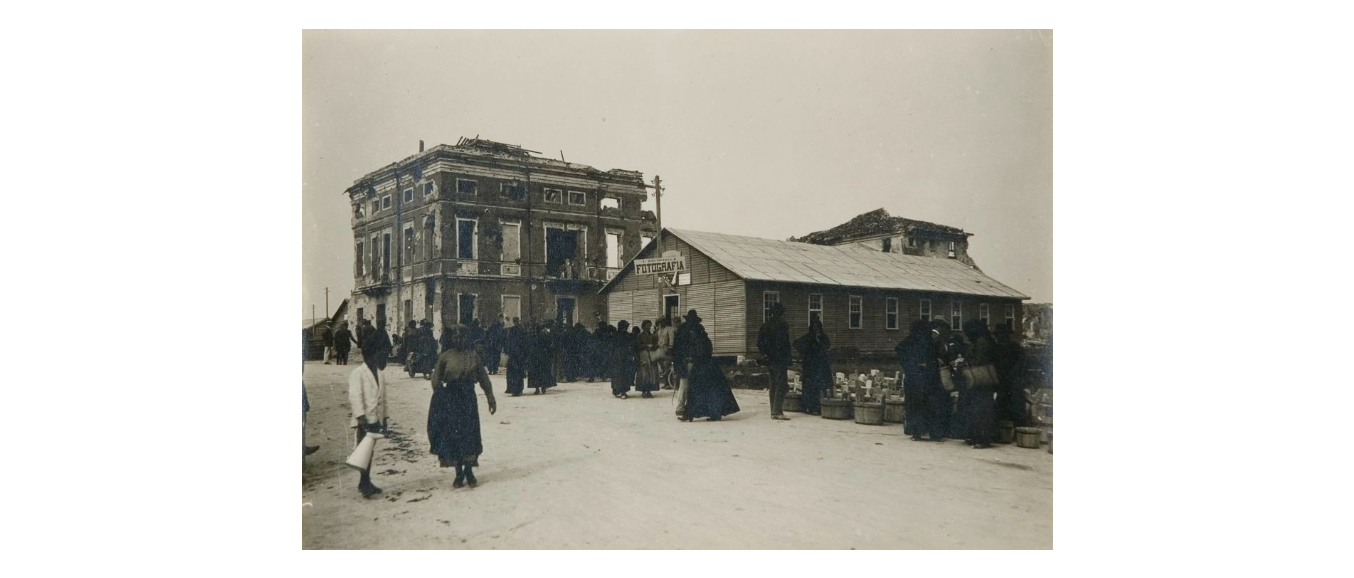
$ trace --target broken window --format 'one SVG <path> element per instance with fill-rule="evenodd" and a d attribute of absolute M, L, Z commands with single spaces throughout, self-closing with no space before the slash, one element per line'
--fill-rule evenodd
<path fill-rule="evenodd" d="M 603 209 L 615 209 L 619 210 L 620 206 L 619 200 L 615 198 L 609 197 L 605 197 L 600 200 L 600 207 Z"/>
<path fill-rule="evenodd" d="M 404 263 L 413 263 L 416 258 L 415 230 L 413 224 L 408 224 L 404 230 L 404 245 L 405 249 L 404 258 Z"/>
<path fill-rule="evenodd" d="M 956 257 L 956 243 L 952 241 L 949 243 L 948 256 L 952 257 Z"/>
<path fill-rule="evenodd" d="M 407 204 L 408 203 L 412 203 L 414 199 L 414 190 L 411 186 L 411 188 L 405 189 L 404 192 L 403 202 Z"/>
<path fill-rule="evenodd" d="M 906 237 L 908 247 L 913 248 L 918 248 L 918 241 L 916 237 L 912 236 Z"/>
<path fill-rule="evenodd" d="M 375 234 L 372 235 L 370 246 L 370 265 L 369 270 L 374 277 L 377 275 L 380 269 L 379 236 Z"/>
<path fill-rule="evenodd" d="M 463 194 L 470 194 L 472 195 L 477 194 L 477 182 L 473 180 L 463 179 L 457 179 L 457 192 Z"/>
<path fill-rule="evenodd" d="M 891 252 L 892 246 L 892 238 L 885 238 L 881 240 L 881 251 L 887 253 Z"/>
<path fill-rule="evenodd" d="M 364 242 L 358 241 L 355 248 L 356 260 L 356 275 L 360 277 L 365 274 L 365 265 Z"/>
<path fill-rule="evenodd" d="M 858 296 L 849 296 L 849 329 L 860 329 L 862 325 L 863 310 L 862 297 Z"/>
<path fill-rule="evenodd" d="M 371 214 L 373 215 L 380 211 L 380 200 L 372 200 Z"/>
<path fill-rule="evenodd" d="M 381 268 L 383 272 L 388 272 L 391 266 L 390 258 L 391 254 L 391 233 L 383 233 L 382 240 L 382 263 Z"/>
<path fill-rule="evenodd" d="M 510 322 L 514 319 L 519 319 L 521 316 L 521 300 L 520 296 L 514 295 L 502 295 L 502 313 L 506 323 Z"/>
<path fill-rule="evenodd" d="M 520 258 L 520 225 L 517 223 L 504 223 L 502 226 L 502 252 L 501 261 L 506 262 L 517 262 Z"/>
<path fill-rule="evenodd" d="M 475 259 L 476 221 L 469 219 L 457 219 L 457 258 L 462 259 L 471 260 Z"/>
<path fill-rule="evenodd" d="M 436 249 L 435 221 L 432 217 L 428 217 L 425 222 L 424 243 L 424 259 L 429 260 L 437 258 Z"/>
<path fill-rule="evenodd" d="M 641 236 L 641 249 L 648 246 L 648 245 L 653 239 L 653 237 L 649 235 L 645 234 Z"/>
<path fill-rule="evenodd" d="M 586 205 L 586 196 L 585 192 L 573 191 L 568 192 L 568 201 L 570 205 L 581 206 Z"/>
<path fill-rule="evenodd" d="M 392 195 L 385 195 L 382 199 L 382 210 L 391 208 L 392 204 Z"/>
<path fill-rule="evenodd" d="M 563 192 L 558 189 L 550 189 L 548 188 L 544 190 L 544 200 L 546 203 L 557 204 L 563 204 Z"/>
<path fill-rule="evenodd" d="M 622 235 L 618 232 L 606 232 L 606 266 L 609 268 L 621 268 L 622 252 L 621 244 L 622 240 Z"/>
<path fill-rule="evenodd" d="M 546 226 L 546 251 L 547 255 L 546 272 L 547 276 L 567 278 L 577 278 L 584 275 L 581 270 L 582 254 L 580 250 L 580 238 L 582 231 L 576 230 L 567 230 L 561 227 L 552 227 Z"/>
<path fill-rule="evenodd" d="M 886 298 L 885 303 L 886 329 L 893 330 L 898 329 L 898 298 Z"/>
<path fill-rule="evenodd" d="M 425 197 L 430 195 L 434 192 L 435 188 L 434 183 L 430 181 L 423 184 L 423 194 Z"/>
<path fill-rule="evenodd" d="M 525 188 L 519 184 L 501 183 L 500 186 L 500 194 L 512 200 L 523 200 L 525 197 Z"/>

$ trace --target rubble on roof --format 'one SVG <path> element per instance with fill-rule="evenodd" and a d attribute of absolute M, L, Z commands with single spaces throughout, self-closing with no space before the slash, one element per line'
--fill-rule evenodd
<path fill-rule="evenodd" d="M 943 233 L 957 235 L 967 235 L 962 229 L 939 224 L 892 216 L 884 209 L 880 208 L 857 216 L 842 224 L 827 230 L 814 232 L 800 237 L 791 237 L 791 241 L 816 244 L 832 244 L 847 240 L 880 235 L 918 231 Z"/>

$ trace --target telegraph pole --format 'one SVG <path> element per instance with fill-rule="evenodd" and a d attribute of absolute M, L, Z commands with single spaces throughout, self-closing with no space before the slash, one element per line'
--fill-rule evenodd
<path fill-rule="evenodd" d="M 655 175 L 653 185 L 646 185 L 647 188 L 653 188 L 655 196 L 657 212 L 658 230 L 655 243 L 656 247 L 660 245 L 662 241 L 661 237 L 663 229 L 662 222 L 661 195 L 662 196 L 661 176 Z"/>
<path fill-rule="evenodd" d="M 329 316 L 329 304 L 328 299 L 329 293 L 329 289 L 327 286 L 325 289 L 326 318 L 330 317 Z"/>

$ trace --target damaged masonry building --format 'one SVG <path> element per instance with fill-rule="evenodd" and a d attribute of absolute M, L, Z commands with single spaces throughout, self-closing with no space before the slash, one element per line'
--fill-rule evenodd
<path fill-rule="evenodd" d="M 390 330 L 424 318 L 446 325 L 481 319 L 487 324 L 500 317 L 587 323 L 600 316 L 598 290 L 657 233 L 657 219 L 652 212 L 641 210 L 647 193 L 641 172 L 618 169 L 602 171 L 590 166 L 542 157 L 521 147 L 475 138 L 461 138 L 456 145 L 437 145 L 412 156 L 364 175 L 345 191 L 351 203 L 355 254 L 352 306 L 357 318 L 385 319 Z"/>

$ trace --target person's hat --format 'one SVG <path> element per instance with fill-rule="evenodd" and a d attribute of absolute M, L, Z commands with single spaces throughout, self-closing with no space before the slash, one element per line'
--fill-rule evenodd
<path fill-rule="evenodd" d="M 690 309 L 687 313 L 685 317 L 687 321 L 700 323 L 702 320 L 698 315 L 695 309 Z"/>
<path fill-rule="evenodd" d="M 784 306 L 778 302 L 774 303 L 770 306 L 770 313 L 773 315 L 783 315 L 786 311 Z"/>

